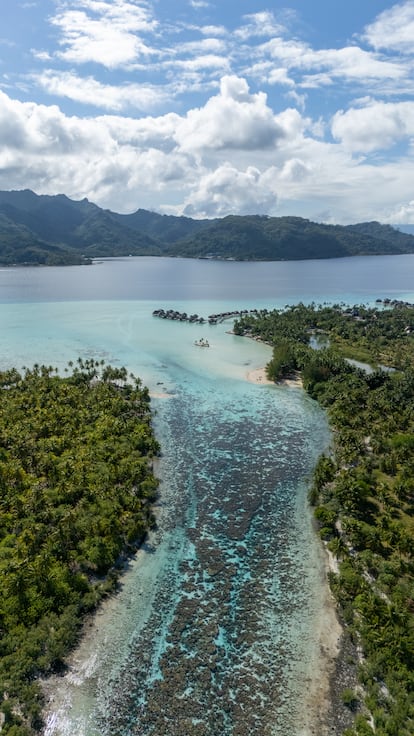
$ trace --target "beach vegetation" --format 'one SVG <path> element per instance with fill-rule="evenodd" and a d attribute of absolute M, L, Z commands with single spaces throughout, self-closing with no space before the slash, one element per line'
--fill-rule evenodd
<path fill-rule="evenodd" d="M 237 323 L 236 333 L 264 340 L 273 346 L 277 359 L 283 349 L 301 372 L 304 387 L 327 411 L 332 431 L 331 453 L 318 460 L 309 494 L 321 536 L 337 563 L 338 572 L 329 572 L 329 581 L 345 626 L 358 654 L 359 704 L 353 727 L 345 732 L 347 736 L 363 736 L 374 733 L 378 736 L 411 736 L 414 732 L 414 306 L 385 299 L 376 307 L 360 305 L 352 307 L 342 304 L 330 306 L 298 305 L 255 315 L 243 315 Z M 349 707 L 354 701 L 347 689 L 342 697 Z M 275 374 L 270 360 L 269 375 L 278 380 L 284 371 Z"/>
<path fill-rule="evenodd" d="M 115 588 L 118 575 L 129 555 L 134 553 L 155 521 L 151 506 L 157 494 L 157 483 L 152 470 L 152 459 L 159 451 L 152 431 L 149 395 L 139 379 L 128 375 L 125 369 L 113 368 L 92 360 L 79 360 L 62 376 L 51 366 L 37 365 L 20 373 L 15 368 L 0 373 L 0 702 L 1 732 L 10 736 L 28 736 L 42 728 L 42 697 L 37 678 L 65 669 L 65 655 L 76 642 L 84 616 Z"/>

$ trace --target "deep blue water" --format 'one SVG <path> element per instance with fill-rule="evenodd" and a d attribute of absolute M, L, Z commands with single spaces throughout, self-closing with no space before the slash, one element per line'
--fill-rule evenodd
<path fill-rule="evenodd" d="M 318 679 L 321 602 L 326 585 L 320 545 L 314 533 L 305 494 L 316 457 L 330 444 L 325 415 L 300 389 L 250 384 L 245 378 L 248 371 L 266 364 L 271 348 L 230 334 L 231 322 L 212 327 L 168 322 L 151 317 L 153 308 L 165 306 L 205 315 L 227 309 L 282 306 L 293 302 L 373 302 L 378 297 L 413 298 L 414 256 L 277 263 L 240 263 L 147 258 L 108 260 L 90 267 L 7 269 L 0 271 L 1 365 L 7 367 L 43 362 L 61 367 L 78 357 L 94 357 L 124 365 L 142 377 L 154 394 L 154 426 L 164 449 L 157 468 L 161 481 L 157 528 L 132 564 L 119 595 L 104 606 L 71 659 L 69 675 L 52 683 L 46 736 L 163 736 L 242 736 L 246 734 L 292 736 L 308 733 L 301 727 L 307 694 Z M 207 337 L 212 348 L 199 350 L 193 342 L 202 336 Z"/>
<path fill-rule="evenodd" d="M 268 300 L 279 303 L 287 302 L 350 299 L 353 303 L 385 296 L 405 295 L 413 293 L 414 255 L 366 257 L 307 261 L 267 262 L 226 262 L 188 259 L 146 258 L 107 259 L 91 267 L 43 268 L 21 268 L 0 270 L 0 301 L 89 301 L 104 300 L 219 300 Z"/>

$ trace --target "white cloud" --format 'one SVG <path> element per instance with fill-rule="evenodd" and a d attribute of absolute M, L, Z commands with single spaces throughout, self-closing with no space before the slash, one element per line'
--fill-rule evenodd
<path fill-rule="evenodd" d="M 213 216 L 232 213 L 296 214 L 311 218 L 322 211 L 329 212 L 334 220 L 344 222 L 391 218 L 392 213 L 401 212 L 400 222 L 409 219 L 413 176 L 414 154 L 407 146 L 414 133 L 414 103 L 387 103 L 361 97 L 358 106 L 337 113 L 332 119 L 332 134 L 336 142 L 324 140 L 324 121 L 314 121 L 291 107 L 276 114 L 264 92 L 252 93 L 246 81 L 235 76 L 224 76 L 218 94 L 213 94 L 205 103 L 182 114 L 174 113 L 136 118 L 111 115 L 83 118 L 65 115 L 58 107 L 17 101 L 0 91 L 0 189 L 29 187 L 40 193 L 64 192 L 76 199 L 86 196 L 100 205 L 124 212 L 143 207 L 150 209 L 185 212 L 194 216 Z M 107 95 L 107 106 L 124 104 L 122 96 L 113 98 L 111 86 L 94 87 L 95 81 L 86 79 L 80 94 Z M 79 79 L 49 71 L 45 84 L 62 84 L 62 95 L 70 84 L 77 86 Z M 387 147 L 401 141 L 408 142 L 403 155 L 400 148 L 392 150 L 394 160 L 386 162 Z M 372 150 L 380 152 L 369 158 L 364 154 Z"/>
<path fill-rule="evenodd" d="M 279 174 L 279 179 L 283 182 L 301 182 L 310 175 L 311 171 L 309 165 L 306 164 L 301 160 L 297 158 L 293 158 L 285 162 Z"/>
<path fill-rule="evenodd" d="M 300 85 L 308 87 L 317 87 L 332 84 L 334 80 L 341 79 L 348 82 L 359 82 L 364 85 L 372 81 L 392 80 L 393 82 L 406 79 L 411 71 L 411 67 L 399 61 L 381 59 L 376 54 L 364 50 L 356 46 L 350 46 L 339 49 L 327 49 L 315 50 L 303 43 L 293 40 L 288 40 L 278 37 L 261 45 L 257 50 L 265 57 L 269 57 L 275 61 L 288 72 L 296 71 L 301 73 L 305 72 L 306 76 L 298 81 Z"/>
<path fill-rule="evenodd" d="M 172 137 L 177 118 L 173 115 L 162 118 L 148 118 L 144 124 L 131 118 L 101 117 L 90 119 L 67 117 L 55 106 L 49 107 L 12 100 L 4 93 L 0 91 L 0 188 L 5 189 L 29 187 L 40 193 L 63 192 L 75 198 L 86 196 L 102 206 L 110 206 L 121 211 L 132 210 L 140 206 L 151 207 L 155 193 L 162 191 L 166 186 L 177 186 L 177 182 L 192 181 L 192 161 L 180 152 L 175 152 Z"/>
<path fill-rule="evenodd" d="M 94 62 L 110 68 L 128 65 L 140 57 L 154 53 L 153 49 L 149 48 L 138 34 L 156 30 L 157 23 L 153 18 L 147 3 L 136 4 L 127 0 L 75 0 L 69 9 L 65 6 L 51 19 L 51 23 L 61 31 L 60 45 L 64 50 L 58 54 L 60 58 L 70 62 L 80 64 L 88 62 Z"/>
<path fill-rule="evenodd" d="M 414 91 L 414 81 L 410 62 L 406 58 L 385 57 L 373 51 L 367 51 L 356 45 L 339 48 L 314 49 L 308 44 L 291 36 L 288 29 L 295 15 L 286 11 L 275 14 L 269 11 L 261 11 L 243 16 L 240 26 L 231 32 L 222 25 L 193 25 L 183 22 L 158 22 L 155 17 L 155 5 L 141 0 L 59 0 L 59 10 L 50 21 L 59 33 L 59 50 L 34 52 L 37 59 L 52 66 L 51 59 L 78 65 L 94 62 L 119 73 L 123 70 L 134 76 L 123 77 L 119 98 L 101 78 L 103 109 L 111 109 L 110 99 L 114 100 L 113 110 L 126 109 L 124 91 L 130 89 L 133 93 L 131 103 L 139 109 L 150 110 L 152 96 L 157 97 L 153 80 L 159 80 L 160 90 L 169 86 L 169 99 L 196 92 L 204 92 L 207 96 L 225 73 L 256 80 L 262 85 L 285 88 L 298 95 L 295 99 L 301 110 L 317 90 L 337 89 L 338 80 L 344 85 L 352 85 L 354 95 L 356 85 L 374 94 L 379 91 L 389 95 Z M 93 91 L 92 78 L 90 73 L 84 84 L 75 85 L 65 96 L 83 102 L 88 87 Z M 137 79 L 144 80 L 141 93 L 136 88 Z M 303 89 L 309 90 L 309 95 L 299 95 Z M 93 95 L 93 105 L 99 96 Z M 72 70 L 67 74 L 75 77 Z"/>
<path fill-rule="evenodd" d="M 401 140 L 414 135 L 414 102 L 408 102 L 390 103 L 373 101 L 361 108 L 351 108 L 345 112 L 340 111 L 335 114 L 332 121 L 332 133 L 335 139 L 340 141 L 350 151 L 368 152 L 389 148 Z"/>
<path fill-rule="evenodd" d="M 397 207 L 390 212 L 387 218 L 387 222 L 394 224 L 414 224 L 414 199 L 409 201 Z"/>
<path fill-rule="evenodd" d="M 228 31 L 224 26 L 220 25 L 206 25 L 198 27 L 197 28 L 201 34 L 208 36 L 228 36 Z"/>
<path fill-rule="evenodd" d="M 280 84 L 285 86 L 294 87 L 295 85 L 293 79 L 288 76 L 286 69 L 280 67 L 278 68 L 272 68 L 269 72 L 268 76 L 268 80 L 269 84 Z"/>
<path fill-rule="evenodd" d="M 253 150 L 273 147 L 285 134 L 281 125 L 277 123 L 271 110 L 267 105 L 267 98 L 264 93 L 250 94 L 246 80 L 233 76 L 225 76 L 221 81 L 220 94 L 209 99 L 203 108 L 190 110 L 177 129 L 176 138 L 182 150 L 197 151 L 204 149 L 236 149 Z"/>
<path fill-rule="evenodd" d="M 413 0 L 406 0 L 408 1 L 397 4 L 381 13 L 374 22 L 366 27 L 362 38 L 367 41 L 370 45 L 377 49 L 383 49 L 394 50 L 400 53 L 407 53 L 412 55 L 414 50 L 414 4 Z"/>
<path fill-rule="evenodd" d="M 118 86 L 103 84 L 91 77 L 82 77 L 70 72 L 61 72 L 50 70 L 46 70 L 35 77 L 36 83 L 50 94 L 68 98 L 84 104 L 115 111 L 121 111 L 133 108 L 143 111 L 147 111 L 155 108 L 168 100 L 169 96 L 165 89 L 145 85 L 133 84 L 126 84 Z"/>
<path fill-rule="evenodd" d="M 295 104 L 299 109 L 303 111 L 305 108 L 307 96 L 304 94 L 300 94 L 298 93 L 294 90 L 289 90 L 285 95 L 287 99 L 292 99 Z"/>
<path fill-rule="evenodd" d="M 226 45 L 224 41 L 220 39 L 211 37 L 195 41 L 182 43 L 177 50 L 177 53 L 182 54 L 195 54 L 197 55 L 209 53 L 219 53 L 226 50 Z"/>
<path fill-rule="evenodd" d="M 33 57 L 38 60 L 44 62 L 48 62 L 52 60 L 52 58 L 51 54 L 47 51 L 39 51 L 35 49 L 32 49 L 31 52 Z"/>
<path fill-rule="evenodd" d="M 305 68 L 328 69 L 333 77 L 341 77 L 349 79 L 366 81 L 370 79 L 401 79 L 407 74 L 406 66 L 393 61 L 385 61 L 378 58 L 373 54 L 357 47 L 352 46 L 339 49 L 331 49 L 307 52 L 300 61 Z"/>
<path fill-rule="evenodd" d="M 261 172 L 254 167 L 249 167 L 243 172 L 227 162 L 213 171 L 208 173 L 201 178 L 196 187 L 187 198 L 181 211 L 185 216 L 210 217 L 221 217 L 232 213 L 245 214 L 265 214 L 276 207 L 277 195 L 269 189 L 268 185 L 263 183 Z"/>
<path fill-rule="evenodd" d="M 204 54 L 192 58 L 182 59 L 178 59 L 172 62 L 169 62 L 164 65 L 165 67 L 176 71 L 181 70 L 185 72 L 193 72 L 203 70 L 220 70 L 222 73 L 228 71 L 229 67 L 228 57 L 211 54 Z"/>
<path fill-rule="evenodd" d="M 245 15 L 246 24 L 236 30 L 235 35 L 243 40 L 246 40 L 255 37 L 272 36 L 279 35 L 285 31 L 285 27 L 277 22 L 273 13 L 269 11 L 262 11 L 252 14 Z"/>

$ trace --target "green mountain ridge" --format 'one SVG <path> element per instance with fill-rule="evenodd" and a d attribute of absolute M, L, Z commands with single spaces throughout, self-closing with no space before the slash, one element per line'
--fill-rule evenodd
<path fill-rule="evenodd" d="M 92 258 L 147 255 L 240 260 L 297 260 L 354 256 L 414 253 L 414 235 L 377 222 L 368 222 L 345 226 L 317 223 L 295 216 L 272 217 L 257 215 L 242 216 L 230 215 L 221 219 L 201 220 L 160 214 L 142 209 L 130 214 L 120 214 L 101 208 L 85 199 L 78 201 L 72 200 L 65 195 L 38 195 L 28 189 L 17 191 L 0 191 L 0 265 L 27 264 L 54 265 L 90 263 Z"/>

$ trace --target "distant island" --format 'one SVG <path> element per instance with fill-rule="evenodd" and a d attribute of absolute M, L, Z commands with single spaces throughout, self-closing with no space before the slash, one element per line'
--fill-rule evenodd
<path fill-rule="evenodd" d="M 230 216 L 218 219 L 201 220 L 161 214 L 142 209 L 130 214 L 120 214 L 99 207 L 86 199 L 75 201 L 62 194 L 52 196 L 36 194 L 27 189 L 18 191 L 0 191 L 0 264 L 4 266 L 19 265 L 70 265 L 91 263 L 94 258 L 134 256 L 162 256 L 247 261 L 265 261 L 319 259 L 364 255 L 394 255 L 414 253 L 414 235 L 375 221 L 344 226 L 316 223 L 304 218 L 291 216 L 273 217 L 260 215 Z"/>

